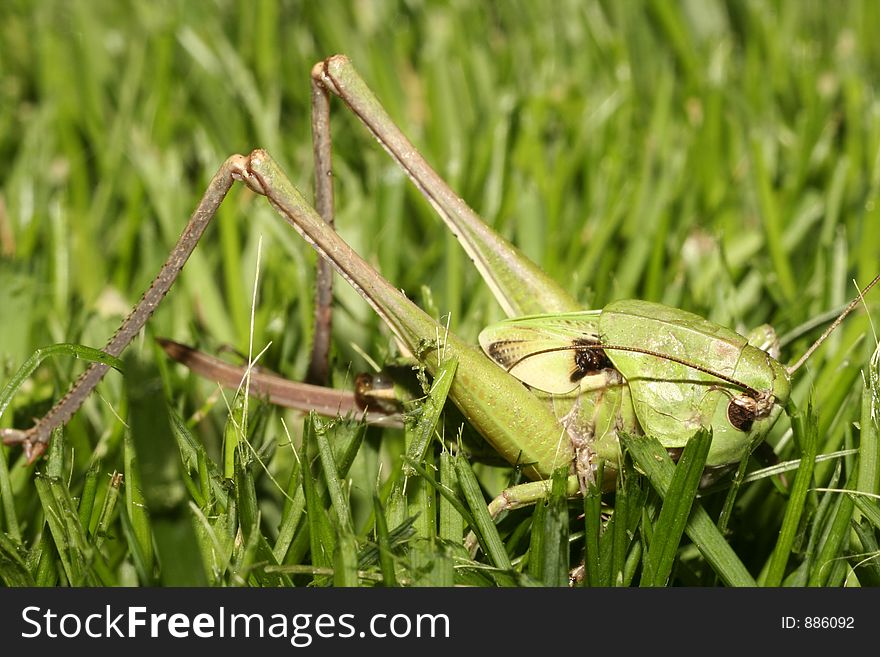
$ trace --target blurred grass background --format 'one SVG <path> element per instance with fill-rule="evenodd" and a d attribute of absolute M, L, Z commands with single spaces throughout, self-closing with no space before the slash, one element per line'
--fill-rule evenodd
<path fill-rule="evenodd" d="M 426 158 L 477 211 L 590 307 L 633 296 L 686 308 L 743 331 L 768 321 L 783 335 L 854 296 L 853 276 L 863 285 L 880 270 L 880 104 L 878 96 L 880 6 L 870 0 L 835 3 L 751 1 L 537 2 L 362 2 L 5 0 L 0 33 L 0 223 L 0 380 L 6 381 L 37 347 L 62 341 L 101 347 L 154 276 L 214 171 L 229 154 L 264 146 L 302 189 L 310 189 L 309 70 L 317 60 L 345 52 Z M 165 457 L 145 456 L 150 439 L 131 439 L 116 415 L 156 419 L 163 410 L 145 413 L 123 377 L 112 373 L 71 424 L 37 480 L 16 451 L 4 448 L 0 480 L 5 583 L 329 583 L 372 583 L 368 573 L 397 571 L 403 583 L 499 583 L 465 568 L 433 567 L 465 558 L 425 516 L 395 511 L 389 535 L 381 533 L 374 514 L 391 500 L 402 440 L 392 432 L 345 435 L 358 448 L 341 507 L 306 531 L 296 531 L 294 490 L 313 501 L 334 477 L 325 477 L 312 497 L 289 449 L 278 415 L 298 434 L 302 421 L 294 414 L 268 410 L 252 425 L 268 466 L 241 464 L 233 483 L 214 476 L 228 411 L 212 386 L 170 366 L 149 338 L 167 336 L 214 351 L 226 343 L 246 353 L 258 239 L 264 239 L 254 341 L 257 350 L 272 342 L 261 363 L 296 380 L 304 375 L 311 329 L 313 253 L 259 199 L 237 190 L 134 350 L 148 363 L 131 367 L 165 394 L 181 418 L 213 403 L 192 434 L 167 434 Z M 429 207 L 345 109 L 333 103 L 338 230 L 397 286 L 452 318 L 451 329 L 470 340 L 501 312 Z M 858 557 L 876 550 L 876 528 L 844 496 L 811 492 L 793 520 L 798 532 L 786 574 L 790 583 L 878 582 L 880 570 Z M 810 365 L 795 391 L 799 406 L 813 393 L 820 452 L 859 447 L 864 421 L 861 371 L 874 347 L 865 315 L 854 317 Z M 754 577 L 767 568 L 786 510 L 787 494 L 765 480 L 742 489 L 727 537 Z M 389 336 L 355 292 L 338 282 L 334 337 L 335 380 L 342 387 L 367 366 L 360 351 L 380 360 L 389 352 Z M 64 357 L 47 362 L 18 393 L 1 426 L 26 427 L 64 391 L 84 364 Z M 817 465 L 814 484 L 843 484 L 853 475 L 865 492 L 877 493 L 877 461 L 852 455 Z M 394 565 L 334 563 L 332 556 L 316 557 L 315 533 L 364 550 L 380 541 L 395 557 Z M 502 534 L 516 570 L 528 565 L 530 515 L 515 515 Z M 685 541 L 678 554 L 673 583 L 713 583 L 715 575 Z M 784 419 L 769 439 L 783 459 L 801 454 Z M 495 494 L 510 475 L 506 470 L 477 468 L 485 491 Z M 170 545 L 189 555 L 177 575 L 162 554 Z M 792 361 L 816 332 L 786 345 L 782 360 Z M 576 566 L 583 539 L 572 519 L 570 564 Z M 443 503 L 425 487 L 416 509 Z M 154 479 L 139 490 L 137 459 Z M 435 548 L 413 549 L 412 532 Z"/>

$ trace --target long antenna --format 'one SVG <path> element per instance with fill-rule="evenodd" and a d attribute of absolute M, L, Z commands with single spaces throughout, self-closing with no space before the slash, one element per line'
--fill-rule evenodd
<path fill-rule="evenodd" d="M 878 274 L 848 305 L 837 318 L 811 346 L 800 358 L 794 365 L 786 368 L 790 375 L 797 371 L 828 337 L 842 322 L 846 317 L 863 299 L 865 295 L 880 279 L 880 274 Z"/>
<path fill-rule="evenodd" d="M 732 377 L 687 360 L 653 350 L 638 347 L 618 345 L 598 343 L 567 345 L 547 348 L 528 353 L 506 368 L 509 373 L 518 365 L 527 359 L 544 354 L 565 351 L 592 350 L 616 350 L 644 354 L 677 363 L 717 378 L 737 387 L 741 388 L 755 398 L 761 395 L 758 390 Z"/>

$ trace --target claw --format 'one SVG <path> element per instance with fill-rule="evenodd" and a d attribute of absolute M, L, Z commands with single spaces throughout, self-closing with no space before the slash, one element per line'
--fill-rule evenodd
<path fill-rule="evenodd" d="M 38 441 L 29 441 L 24 444 L 23 450 L 27 459 L 28 465 L 32 465 L 36 460 L 40 458 L 45 451 L 47 446 L 46 442 Z"/>

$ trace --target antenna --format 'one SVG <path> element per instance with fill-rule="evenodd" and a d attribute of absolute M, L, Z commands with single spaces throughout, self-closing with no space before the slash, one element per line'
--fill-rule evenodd
<path fill-rule="evenodd" d="M 790 376 L 798 370 L 829 336 L 855 308 L 863 299 L 866 293 L 876 284 L 880 281 L 880 274 L 878 274 L 847 306 L 839 316 L 835 320 L 824 332 L 807 350 L 794 365 L 786 368 Z"/>
<path fill-rule="evenodd" d="M 565 351 L 592 350 L 610 350 L 623 351 L 644 354 L 677 363 L 712 376 L 742 389 L 754 398 L 760 397 L 762 393 L 750 386 L 734 378 L 693 362 L 656 351 L 638 347 L 597 343 L 589 343 L 554 347 L 538 350 L 524 355 L 507 368 L 508 373 L 512 371 L 516 366 L 528 359 L 542 354 Z"/>

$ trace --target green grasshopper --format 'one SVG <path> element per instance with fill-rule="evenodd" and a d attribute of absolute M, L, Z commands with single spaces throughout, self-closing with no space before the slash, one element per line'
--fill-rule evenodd
<path fill-rule="evenodd" d="M 103 350 L 117 357 L 144 325 L 170 288 L 230 188 L 238 180 L 260 195 L 368 301 L 407 352 L 414 354 L 431 374 L 441 365 L 440 355 L 459 361 L 449 394 L 466 419 L 505 459 L 535 481 L 545 481 L 559 466 L 567 466 L 582 489 L 602 460 L 614 471 L 620 461 L 619 433 L 651 433 L 669 450 L 681 448 L 698 429 L 711 429 L 713 441 L 707 464 L 719 468 L 740 461 L 765 435 L 776 414 L 788 401 L 792 375 L 862 298 L 860 294 L 793 367 L 787 368 L 760 347 L 758 334 L 750 339 L 685 311 L 642 301 L 618 301 L 599 311 L 582 311 L 577 301 L 508 242 L 488 228 L 423 159 L 396 126 L 345 56 L 334 56 L 313 67 L 313 131 L 316 159 L 316 212 L 264 150 L 229 157 L 215 176 L 169 257 L 145 295 Z M 329 113 L 329 95 L 339 96 L 419 188 L 461 243 L 509 318 L 482 331 L 480 350 L 455 336 L 405 297 L 344 242 L 328 222 L 332 219 Z M 95 362 L 44 417 L 28 430 L 6 429 L 0 434 L 6 443 L 21 444 L 31 462 L 44 452 L 53 429 L 69 420 L 109 368 Z M 319 294 L 329 299 L 327 277 Z"/>

